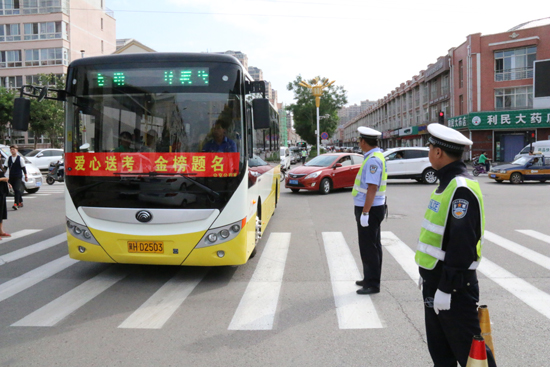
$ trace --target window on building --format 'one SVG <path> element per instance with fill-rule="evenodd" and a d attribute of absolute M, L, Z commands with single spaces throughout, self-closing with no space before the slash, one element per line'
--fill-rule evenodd
<path fill-rule="evenodd" d="M 19 24 L 0 24 L 0 42 L 6 42 L 21 41 L 20 26 Z"/>
<path fill-rule="evenodd" d="M 105 41 L 101 40 L 101 53 L 105 52 L 104 51 L 104 42 Z"/>
<path fill-rule="evenodd" d="M 447 119 L 450 115 L 449 101 L 446 101 L 441 103 L 441 111 L 445 112 L 444 113 L 444 117 L 445 115 Z"/>
<path fill-rule="evenodd" d="M 437 105 L 435 105 L 430 107 L 430 121 L 438 121 L 438 117 L 439 109 Z"/>
<path fill-rule="evenodd" d="M 68 54 L 67 49 L 63 48 L 50 48 L 46 49 L 37 49 L 25 50 L 25 66 L 35 66 L 58 65 L 68 65 Z"/>
<path fill-rule="evenodd" d="M 57 22 L 29 23 L 24 23 L 24 40 L 35 40 L 42 39 L 40 40 L 53 39 L 67 39 L 66 24 L 67 23 L 59 21 Z"/>
<path fill-rule="evenodd" d="M 434 80 L 430 83 L 430 100 L 433 100 L 437 98 L 438 94 L 438 79 Z"/>
<path fill-rule="evenodd" d="M 495 59 L 495 81 L 503 81 L 533 78 L 533 64 L 536 59 L 536 46 L 531 47 L 527 47 L 510 50 L 496 51 L 494 55 Z"/>
<path fill-rule="evenodd" d="M 42 85 L 39 75 L 27 75 L 25 78 L 25 84 L 32 85 Z M 56 79 L 57 78 L 65 78 L 65 74 L 55 74 Z M 54 81 L 50 81 L 48 82 L 48 86 L 55 87 L 55 79 Z"/>
<path fill-rule="evenodd" d="M 18 0 L 0 0 L 0 15 L 16 15 L 20 14 L 20 1 Z"/>
<path fill-rule="evenodd" d="M 463 88 L 464 73 L 463 66 L 463 61 L 461 60 L 459 60 L 459 68 L 458 66 L 459 72 L 459 88 Z"/>
<path fill-rule="evenodd" d="M 11 76 L 9 77 L 0 77 L 0 84 L 4 87 L 9 89 L 14 88 L 19 88 L 24 84 L 22 83 L 23 79 L 22 76 Z"/>
<path fill-rule="evenodd" d="M 105 29 L 104 28 L 104 21 L 102 17 L 101 19 L 101 30 Z"/>
<path fill-rule="evenodd" d="M 1 51 L 0 54 L 0 68 L 9 68 L 20 67 L 22 66 L 21 55 L 21 50 L 14 50 L 12 51 Z"/>
<path fill-rule="evenodd" d="M 69 0 L 23 0 L 22 14 L 41 14 L 57 12 L 61 12 L 68 13 L 68 4 Z"/>
<path fill-rule="evenodd" d="M 448 94 L 449 94 L 449 75 L 446 75 L 442 77 L 441 82 L 441 95 L 444 96 Z"/>
<path fill-rule="evenodd" d="M 459 115 L 463 115 L 464 113 L 464 100 L 463 95 L 459 95 Z"/>
<path fill-rule="evenodd" d="M 495 110 L 503 110 L 524 109 L 533 108 L 533 86 L 525 86 L 523 87 L 509 88 L 495 89 Z"/>

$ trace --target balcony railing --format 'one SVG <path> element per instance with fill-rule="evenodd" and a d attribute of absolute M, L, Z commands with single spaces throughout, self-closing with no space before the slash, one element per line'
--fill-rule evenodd
<path fill-rule="evenodd" d="M 500 70 L 495 71 L 495 81 L 506 81 L 524 79 L 533 78 L 533 70 L 532 66 L 527 68 L 519 68 Z"/>

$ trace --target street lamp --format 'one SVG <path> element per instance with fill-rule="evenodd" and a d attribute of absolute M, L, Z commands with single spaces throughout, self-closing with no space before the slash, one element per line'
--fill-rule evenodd
<path fill-rule="evenodd" d="M 298 84 L 303 87 L 310 89 L 312 93 L 315 98 L 316 106 L 316 116 L 317 128 L 316 132 L 317 138 L 317 156 L 321 155 L 320 154 L 320 129 L 319 124 L 320 118 L 319 116 L 320 98 L 322 95 L 324 87 L 325 89 L 332 85 L 335 81 L 330 82 L 326 78 L 321 81 L 318 76 L 314 80 L 315 84 L 311 85 L 304 81 L 302 81 Z M 323 116 L 326 117 L 327 115 Z"/>

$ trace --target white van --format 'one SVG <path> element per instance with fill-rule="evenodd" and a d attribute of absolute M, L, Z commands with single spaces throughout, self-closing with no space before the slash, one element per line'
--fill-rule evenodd
<path fill-rule="evenodd" d="M 550 157 L 550 140 L 540 140 L 542 141 L 533 142 L 532 145 L 533 152 L 538 152 L 542 153 L 545 157 Z M 515 156 L 514 160 L 516 160 L 524 156 L 528 156 L 531 148 L 531 144 L 530 144 L 526 146 Z"/>

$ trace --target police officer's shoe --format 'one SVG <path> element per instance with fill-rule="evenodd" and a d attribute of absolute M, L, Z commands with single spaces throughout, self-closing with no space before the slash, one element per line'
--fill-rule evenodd
<path fill-rule="evenodd" d="M 359 286 L 363 286 L 364 284 L 364 280 L 359 280 L 354 283 Z"/>
<path fill-rule="evenodd" d="M 358 295 L 359 294 L 375 294 L 380 292 L 380 289 L 375 287 L 369 287 L 367 288 L 362 288 L 356 291 Z"/>

